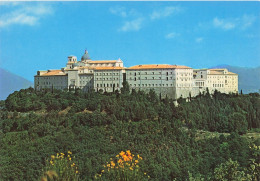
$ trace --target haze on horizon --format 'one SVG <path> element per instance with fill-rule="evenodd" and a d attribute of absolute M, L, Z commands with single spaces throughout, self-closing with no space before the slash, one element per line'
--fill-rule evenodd
<path fill-rule="evenodd" d="M 244 67 L 260 67 L 260 2 L 0 2 L 0 67 L 32 81 L 37 70 L 58 69 L 65 66 L 68 55 L 75 55 L 79 60 L 87 48 L 92 60 L 110 60 L 121 58 L 126 67 L 141 64 L 172 64 L 185 65 L 194 68 L 206 68 L 222 64 Z"/>

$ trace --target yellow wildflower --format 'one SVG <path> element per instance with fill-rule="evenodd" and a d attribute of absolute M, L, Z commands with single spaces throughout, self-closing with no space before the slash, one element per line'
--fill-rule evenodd
<path fill-rule="evenodd" d="M 120 152 L 120 156 L 122 156 L 126 154 L 124 153 L 126 152 L 122 151 Z"/>
<path fill-rule="evenodd" d="M 68 151 L 68 154 L 72 154 L 72 152 L 70 151 Z"/>
<path fill-rule="evenodd" d="M 114 167 L 115 165 L 115 164 L 112 160 L 111 162 L 111 166 Z"/>
<path fill-rule="evenodd" d="M 131 155 L 131 154 L 130 150 L 128 150 L 125 152 L 129 155 Z"/>

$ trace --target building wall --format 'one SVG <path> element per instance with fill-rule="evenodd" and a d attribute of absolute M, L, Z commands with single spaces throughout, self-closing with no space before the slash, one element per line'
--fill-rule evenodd
<path fill-rule="evenodd" d="M 127 80 L 129 84 L 131 89 L 140 90 L 142 90 L 149 93 L 150 89 L 154 89 L 157 94 L 162 96 L 163 97 L 167 97 L 165 96 L 175 99 L 177 99 L 181 97 L 185 98 L 188 97 L 192 90 L 192 79 L 193 73 L 192 69 L 176 69 L 171 68 L 167 69 L 136 69 L 138 70 L 130 69 L 126 69 L 126 80 Z"/>
<path fill-rule="evenodd" d="M 123 81 L 123 70 L 94 70 L 94 90 L 97 91 L 102 90 L 105 92 L 112 92 L 116 90 L 117 90 L 121 91 L 119 90 L 124 86 L 122 85 Z"/>
<path fill-rule="evenodd" d="M 37 90 L 39 90 L 45 88 L 51 88 L 63 90 L 68 88 L 68 77 L 65 75 L 61 75 L 57 76 L 35 76 L 34 79 L 34 85 Z"/>
<path fill-rule="evenodd" d="M 230 72 L 229 73 L 227 69 L 203 69 L 199 70 L 194 70 L 194 74 L 197 74 L 194 76 L 193 83 L 193 88 L 192 95 L 195 96 L 199 94 L 201 91 L 201 93 L 206 92 L 207 87 L 209 91 L 209 93 L 213 94 L 215 90 L 217 90 L 223 93 L 229 94 L 230 93 L 237 93 L 238 91 L 238 75 Z"/>
<path fill-rule="evenodd" d="M 93 89 L 94 89 L 94 78 L 93 74 L 89 73 L 80 73 L 79 76 L 79 84 L 78 88 L 82 89 L 85 92 L 87 92 Z"/>

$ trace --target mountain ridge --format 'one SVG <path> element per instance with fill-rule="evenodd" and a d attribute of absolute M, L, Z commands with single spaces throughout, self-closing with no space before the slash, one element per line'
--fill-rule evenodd
<path fill-rule="evenodd" d="M 33 82 L 30 81 L 22 77 L 0 67 L 0 100 L 5 100 L 8 96 L 10 94 L 14 92 L 14 91 L 18 91 L 21 89 L 29 88 L 30 86 L 33 87 Z"/>

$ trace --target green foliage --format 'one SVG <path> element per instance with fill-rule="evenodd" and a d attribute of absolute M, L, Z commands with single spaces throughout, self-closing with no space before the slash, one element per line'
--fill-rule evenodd
<path fill-rule="evenodd" d="M 214 173 L 214 180 L 219 181 L 239 181 L 246 180 L 246 177 L 244 172 L 238 170 L 239 165 L 238 162 L 234 161 L 233 162 L 230 158 L 227 162 L 221 164 L 219 167 L 215 168 Z"/>
<path fill-rule="evenodd" d="M 103 169 L 102 165 L 122 150 L 129 149 L 133 152 L 143 156 L 142 169 L 154 180 L 192 180 L 215 178 L 214 171 L 217 165 L 224 164 L 231 158 L 234 163 L 230 164 L 240 172 L 244 171 L 245 175 L 252 175 L 256 178 L 259 160 L 249 148 L 253 141 L 238 134 L 245 134 L 247 130 L 260 128 L 260 108 L 259 95 L 226 95 L 216 92 L 212 97 L 208 95 L 201 95 L 196 98 L 192 98 L 191 102 L 187 102 L 183 99 L 179 100 L 179 106 L 175 108 L 173 100 L 167 98 L 160 100 L 153 90 L 146 94 L 142 91 L 134 91 L 121 93 L 102 93 L 92 92 L 84 93 L 79 90 L 71 91 L 45 90 L 37 92 L 32 89 L 26 89 L 9 95 L 4 105 L 0 107 L 0 180 L 37 180 L 43 175 L 42 171 L 49 165 L 44 161 L 52 155 L 70 150 L 74 153 L 80 174 L 79 180 L 93 180 L 96 174 Z M 196 129 L 230 133 L 230 135 L 196 140 Z M 53 171 L 44 174 L 56 177 Z M 259 146 L 260 141 L 256 140 L 254 145 Z M 222 165 L 222 169 L 228 168 Z M 240 168 L 246 168 L 246 171 Z"/>
<path fill-rule="evenodd" d="M 41 180 L 45 180 L 49 178 L 47 177 L 54 177 L 52 178 L 56 180 L 54 181 L 77 181 L 79 177 L 79 172 L 76 164 L 74 163 L 72 155 L 72 152 L 68 151 L 68 154 L 61 153 L 57 153 L 57 155 L 51 155 L 51 159 L 49 159 L 46 161 L 46 165 L 44 169 L 44 173 L 41 179 Z"/>

